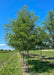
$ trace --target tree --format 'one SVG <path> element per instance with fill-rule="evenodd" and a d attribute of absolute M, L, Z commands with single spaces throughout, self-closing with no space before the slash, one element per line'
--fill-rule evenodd
<path fill-rule="evenodd" d="M 17 18 L 13 20 L 11 20 L 10 19 L 9 24 L 5 24 L 4 26 L 6 33 L 5 39 L 6 39 L 8 45 L 15 48 L 16 49 L 20 51 L 25 50 L 27 51 L 28 57 L 29 55 L 29 50 L 34 49 L 36 44 L 35 44 L 37 39 L 36 38 L 36 34 L 35 36 L 34 32 L 37 26 L 38 16 L 35 16 L 34 12 L 27 10 L 27 9 L 26 5 L 25 7 L 22 8 L 24 9 L 19 10 L 17 14 Z"/>
<path fill-rule="evenodd" d="M 54 49 L 54 11 L 49 11 L 47 17 L 45 18 L 45 22 L 43 22 L 44 25 L 49 35 L 50 39 L 49 38 L 49 43 L 51 43 L 51 45 Z"/>
<path fill-rule="evenodd" d="M 33 45 L 33 43 L 36 44 L 34 43 L 35 39 L 34 41 L 35 35 L 34 37 L 33 32 L 35 28 L 35 26 L 37 26 L 35 22 L 38 20 L 38 16 L 35 16 L 33 12 L 28 11 L 26 5 L 22 10 L 18 11 L 17 17 L 14 21 L 10 21 L 8 25 L 7 23 L 5 26 L 6 34 L 6 40 L 8 41 L 8 45 L 9 45 L 15 48 L 20 49 L 25 49 L 23 50 L 27 49 L 26 50 L 32 49 Z M 31 45 L 32 45 L 32 46 L 31 47 Z"/>
<path fill-rule="evenodd" d="M 46 31 L 44 27 L 40 26 L 38 26 L 35 30 L 34 32 L 36 40 L 36 45 L 37 47 L 40 51 L 40 58 L 42 55 L 42 51 L 41 50 L 45 48 L 47 48 L 45 47 L 49 44 L 47 44 L 49 37 L 49 36 Z"/>

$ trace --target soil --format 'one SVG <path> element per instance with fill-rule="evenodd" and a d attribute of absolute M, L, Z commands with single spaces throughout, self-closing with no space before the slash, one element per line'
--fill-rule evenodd
<path fill-rule="evenodd" d="M 23 59 L 20 54 L 19 52 L 20 59 L 20 63 L 21 61 L 22 65 L 21 64 L 23 75 L 30 75 L 28 72 L 28 65 L 27 67 L 26 63 L 23 63 Z"/>

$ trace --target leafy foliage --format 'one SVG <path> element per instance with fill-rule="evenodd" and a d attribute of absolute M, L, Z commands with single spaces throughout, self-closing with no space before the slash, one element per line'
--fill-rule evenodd
<path fill-rule="evenodd" d="M 48 32 L 49 36 L 50 37 L 48 41 L 49 41 L 49 43 L 53 44 L 51 45 L 54 49 L 54 11 L 49 11 L 47 17 L 45 18 L 45 22 L 43 22 L 45 28 Z"/>
<path fill-rule="evenodd" d="M 9 45 L 15 48 L 20 50 L 24 50 L 33 49 L 35 46 L 35 41 L 36 43 L 35 39 L 36 39 L 34 34 L 33 34 L 35 29 L 37 29 L 34 27 L 37 27 L 37 24 L 36 24 L 38 20 L 38 16 L 34 16 L 36 15 L 32 12 L 28 11 L 26 6 L 21 10 L 19 10 L 17 14 L 17 18 L 13 21 L 10 21 L 8 25 L 7 23 L 4 28 L 6 29 L 6 40 L 8 41 L 8 45 Z"/>

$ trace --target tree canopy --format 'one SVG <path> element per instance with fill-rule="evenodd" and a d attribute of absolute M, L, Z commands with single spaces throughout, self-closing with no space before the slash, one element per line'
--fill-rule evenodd
<path fill-rule="evenodd" d="M 41 23 L 43 24 L 43 28 L 42 26 L 38 26 L 39 18 L 39 16 L 36 16 L 34 12 L 28 10 L 27 7 L 28 6 L 24 6 L 21 10 L 18 11 L 15 19 L 11 20 L 9 20 L 9 23 L 4 25 L 4 28 L 6 32 L 5 40 L 6 39 L 8 45 L 18 50 L 29 50 L 36 49 L 36 47 L 40 47 L 44 48 L 42 47 L 46 48 L 44 47 L 49 46 L 50 41 L 52 43 L 53 42 L 54 44 L 54 11 L 50 11 L 48 12 L 48 16 L 46 17 L 45 22 Z"/>
<path fill-rule="evenodd" d="M 24 7 L 20 10 L 19 10 L 17 14 L 17 18 L 9 22 L 9 24 L 6 24 L 4 28 L 5 28 L 6 32 L 6 37 L 5 37 L 8 42 L 8 46 L 9 45 L 17 49 L 22 50 L 26 50 L 31 49 L 29 50 L 34 49 L 35 45 L 37 39 L 35 38 L 36 36 L 34 33 L 34 32 L 36 28 L 34 27 L 37 27 L 37 22 L 39 18 L 38 16 L 35 16 L 34 12 L 27 10 L 27 7 L 26 6 Z"/>
<path fill-rule="evenodd" d="M 54 49 L 54 11 L 49 11 L 48 14 L 45 19 L 45 22 L 43 22 L 45 28 L 48 32 L 50 38 L 49 43 L 52 43 L 50 44 Z"/>

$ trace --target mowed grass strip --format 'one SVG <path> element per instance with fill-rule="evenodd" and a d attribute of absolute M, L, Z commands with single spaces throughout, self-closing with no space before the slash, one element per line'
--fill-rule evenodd
<path fill-rule="evenodd" d="M 41 54 L 42 51 L 42 56 L 45 56 L 41 58 L 47 57 L 45 59 L 45 60 L 50 62 L 50 63 L 54 64 L 54 51 L 49 51 L 51 50 L 47 51 L 43 51 L 37 50 L 39 51 L 35 50 L 37 51 L 32 50 L 28 52 L 32 54 L 36 54 L 39 55 L 35 57 L 37 58 L 38 56 L 38 59 Z"/>
<path fill-rule="evenodd" d="M 13 52 L 10 52 L 6 53 L 0 53 L 0 63 L 4 62 L 6 60 L 12 55 L 15 53 Z"/>
<path fill-rule="evenodd" d="M 31 75 L 37 75 L 35 74 L 40 75 L 54 75 L 54 64 L 53 66 L 54 62 L 54 59 L 47 59 L 44 61 L 40 60 L 39 55 L 40 57 L 40 51 L 29 51 L 29 54 L 34 54 L 36 54 L 35 58 L 32 58 L 32 55 L 31 56 L 29 55 L 29 61 L 28 60 L 27 56 L 26 58 L 26 62 L 29 62 L 29 71 L 30 71 Z M 42 56 L 50 57 L 54 57 L 54 51 L 42 51 Z M 25 55 L 24 54 L 24 56 L 25 56 Z"/>
<path fill-rule="evenodd" d="M 51 50 L 47 51 L 42 50 L 44 51 L 37 50 L 39 51 L 33 50 L 32 50 L 28 52 L 34 54 L 39 54 L 40 56 L 40 52 L 42 52 L 42 56 L 50 57 L 54 57 L 54 51 L 49 51 Z"/>
<path fill-rule="evenodd" d="M 6 64 L 3 64 L 2 70 L 1 68 L 0 70 L 0 75 L 22 75 L 21 64 L 19 60 L 21 58 L 17 55 L 19 54 L 17 52 L 13 57 L 12 56 Z"/>

